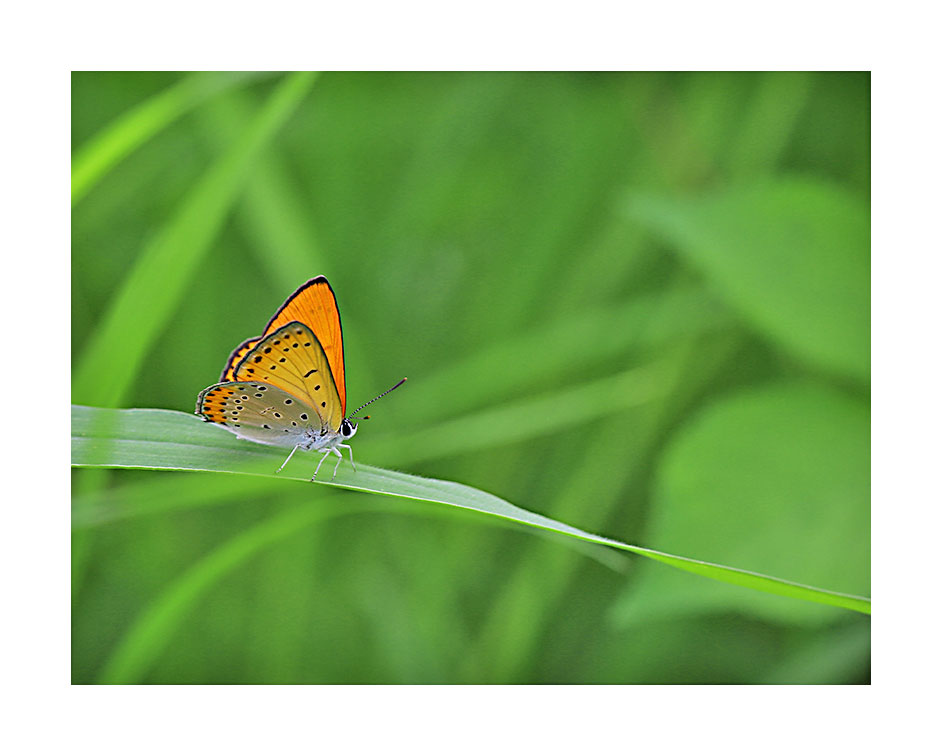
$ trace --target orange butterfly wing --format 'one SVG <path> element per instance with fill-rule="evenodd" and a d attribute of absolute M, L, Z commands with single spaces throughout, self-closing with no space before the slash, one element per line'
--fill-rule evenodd
<path fill-rule="evenodd" d="M 245 341 L 241 344 L 232 352 L 220 377 L 220 382 L 230 382 L 235 380 L 234 375 L 234 370 L 243 357 L 261 340 L 261 337 L 256 337 Z"/>
<path fill-rule="evenodd" d="M 298 321 L 308 326 L 316 336 L 326 354 L 341 402 L 342 410 L 345 416 L 346 403 L 342 330 L 336 298 L 325 276 L 317 276 L 299 287 L 274 314 L 260 337 L 248 340 L 239 345 L 230 356 L 221 377 L 221 382 L 237 380 L 232 375 L 243 357 L 248 354 L 257 343 L 274 331 L 291 322 Z"/>

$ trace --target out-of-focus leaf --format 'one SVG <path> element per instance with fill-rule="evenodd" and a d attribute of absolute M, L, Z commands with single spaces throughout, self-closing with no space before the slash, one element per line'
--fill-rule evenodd
<path fill-rule="evenodd" d="M 870 361 L 869 300 L 869 215 L 867 205 L 840 188 L 817 180 L 791 178 L 767 181 L 693 197 L 637 194 L 630 203 L 630 215 L 675 246 L 678 253 L 700 270 L 753 327 L 793 355 L 815 367 L 868 382 Z"/>
<path fill-rule="evenodd" d="M 853 593 L 869 593 L 869 419 L 867 406 L 832 390 L 808 384 L 789 383 L 743 392 L 712 405 L 675 439 L 658 471 L 648 540 L 670 550 L 783 576 L 797 582 L 828 585 Z M 727 585 L 676 581 L 672 572 L 646 569 L 615 610 L 615 618 L 625 624 L 651 616 L 737 609 L 780 621 L 816 623 L 835 619 L 833 610 L 807 603 L 797 607 L 769 595 L 743 591 Z"/>
<path fill-rule="evenodd" d="M 860 682 L 861 670 L 867 669 L 870 657 L 871 637 L 870 623 L 867 619 L 860 618 L 850 623 L 822 629 L 798 637 L 802 642 L 794 642 L 789 654 L 760 681 L 766 684 L 790 684 L 817 685 L 838 682 L 849 683 Z"/>

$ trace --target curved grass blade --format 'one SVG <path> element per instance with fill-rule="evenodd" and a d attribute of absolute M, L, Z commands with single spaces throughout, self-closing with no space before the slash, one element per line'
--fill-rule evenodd
<path fill-rule="evenodd" d="M 203 595 L 228 574 L 260 552 L 297 533 L 339 516 L 369 512 L 389 512 L 384 500 L 364 496 L 352 499 L 347 498 L 336 506 L 331 502 L 321 502 L 316 507 L 309 501 L 271 518 L 235 536 L 201 559 L 165 588 L 141 613 L 118 643 L 99 674 L 99 683 L 124 684 L 140 682 L 167 645 L 187 615 Z M 623 571 L 624 565 L 605 558 L 604 554 L 626 559 L 616 552 L 581 542 L 577 549 L 589 557 L 598 559 L 613 569 Z M 409 502 L 398 512 L 428 515 L 419 502 Z M 515 523 L 507 521 L 500 523 L 508 527 L 523 528 Z M 563 538 L 552 533 L 546 533 L 551 540 Z"/>
<path fill-rule="evenodd" d="M 182 200 L 177 214 L 158 237 L 141 254 L 86 348 L 75 374 L 73 390 L 77 400 L 99 405 L 113 405 L 119 401 L 138 371 L 148 349 L 174 310 L 219 230 L 243 183 L 251 163 L 304 98 L 316 78 L 312 72 L 288 75 L 278 86 L 236 143 L 213 166 Z"/>
<path fill-rule="evenodd" d="M 539 326 L 487 344 L 463 358 L 422 379 L 422 391 L 397 398 L 398 405 L 409 408 L 401 414 L 422 427 L 439 418 L 443 408 L 452 416 L 494 404 L 502 396 L 526 395 L 537 378 L 556 374 L 573 364 L 591 365 L 619 358 L 633 350 L 683 343 L 693 335 L 719 333 L 729 328 L 732 320 L 727 311 L 699 285 L 682 283 L 661 288 L 615 304 L 583 305 L 577 313 L 554 318 Z M 488 383 L 467 383 L 462 377 L 469 375 L 493 374 L 496 370 L 502 375 L 499 388 Z M 464 387 L 460 393 L 455 392 L 456 384 Z M 558 344 L 567 344 L 566 350 L 559 349 Z"/>
<path fill-rule="evenodd" d="M 668 368 L 667 360 L 663 360 L 567 388 L 476 411 L 458 418 L 423 427 L 421 433 L 386 437 L 369 442 L 370 451 L 390 464 L 407 464 L 489 448 L 495 446 L 494 429 L 501 428 L 500 444 L 509 444 L 570 429 L 579 423 L 609 415 L 620 410 L 643 405 L 662 396 L 665 390 L 663 379 Z M 568 408 L 565 414 L 558 412 L 560 405 Z"/>
<path fill-rule="evenodd" d="M 533 383 L 533 374 L 548 374 L 563 367 L 570 355 L 550 346 L 560 343 L 574 343 L 573 359 L 589 363 L 636 346 L 669 342 L 685 334 L 716 331 L 726 322 L 722 313 L 697 287 L 681 286 L 658 291 L 656 296 L 635 298 L 626 306 L 592 308 L 575 320 L 575 330 L 566 322 L 555 322 L 543 328 L 485 348 L 434 375 L 424 377 L 421 402 L 406 394 L 398 400 L 400 417 L 424 428 L 409 449 L 403 448 L 401 435 L 360 440 L 370 455 L 377 455 L 387 464 L 409 465 L 432 454 L 462 454 L 495 444 L 490 424 L 516 428 L 516 439 L 501 435 L 501 443 L 513 443 L 522 433 L 530 439 L 560 426 L 585 423 L 631 405 L 644 404 L 650 386 L 658 387 L 651 407 L 667 400 L 673 384 L 673 356 L 664 362 L 664 370 L 633 386 L 627 375 L 623 384 L 619 382 L 612 401 L 602 389 L 611 384 L 611 378 L 572 389 L 564 398 L 572 413 L 561 420 L 557 413 L 547 412 L 545 399 L 539 397 L 500 402 L 503 393 L 518 394 Z M 73 528 L 80 529 L 139 515 L 208 505 L 206 486 L 176 476 L 145 484 L 73 496 Z M 216 481 L 214 504 L 243 495 L 245 485 L 260 493 L 280 483 L 275 479 L 261 477 L 240 483 Z M 487 389 L 475 383 L 456 395 L 453 387 L 463 374 L 487 374 L 504 365 L 524 364 L 528 369 L 504 370 L 501 386 Z M 447 429 L 441 430 L 442 421 L 429 413 L 428 406 L 444 406 L 465 416 L 446 421 Z M 580 339 L 580 333 L 602 331 L 610 327 L 616 332 L 610 339 Z M 479 408 L 486 401 L 492 408 L 482 421 Z M 252 183 L 262 182 L 262 173 L 256 172 Z M 589 402 L 578 400 L 588 394 Z M 252 191 L 246 190 L 247 204 Z"/>
<path fill-rule="evenodd" d="M 738 343 L 735 339 L 721 342 L 711 341 L 708 348 L 695 336 L 674 357 L 673 364 L 663 377 L 664 393 L 653 401 L 636 409 L 628 416 L 621 414 L 594 422 L 592 435 L 585 442 L 584 460 L 547 504 L 554 517 L 564 519 L 589 518 L 587 524 L 595 526 L 610 521 L 623 502 L 620 494 L 610 484 L 610 471 L 618 468 L 623 480 L 642 475 L 650 457 L 649 451 L 657 441 L 659 429 L 679 413 L 729 358 Z M 490 600 L 488 612 L 466 653 L 463 662 L 466 679 L 488 684 L 524 679 L 538 662 L 544 628 L 550 623 L 566 589 L 581 566 L 579 562 L 559 549 L 551 551 L 534 542 L 522 555 L 513 572 L 505 578 L 501 590 Z M 630 424 L 631 434 L 624 433 L 625 422 Z"/>
<path fill-rule="evenodd" d="M 222 429 L 212 427 L 193 416 L 174 411 L 149 409 L 117 410 L 72 406 L 72 465 L 149 469 L 208 471 L 274 476 L 274 471 L 283 459 L 283 451 L 241 441 Z M 353 490 L 453 506 L 590 542 L 634 553 L 698 575 L 775 594 L 821 603 L 870 614 L 870 599 L 812 587 L 740 569 L 648 549 L 590 533 L 518 507 L 486 492 L 453 482 L 424 478 L 360 464 L 356 473 L 343 465 L 335 481 L 320 484 Z M 311 466 L 294 461 L 280 477 L 307 481 Z"/>
<path fill-rule="evenodd" d="M 327 508 L 308 505 L 295 507 L 237 535 L 206 556 L 165 589 L 162 593 L 135 621 L 105 664 L 99 678 L 99 683 L 114 684 L 138 682 L 169 641 L 183 617 L 203 593 L 223 576 L 266 547 L 304 528 L 335 516 L 380 508 L 379 504 L 366 502 L 356 503 L 344 502 L 344 508 Z"/>
<path fill-rule="evenodd" d="M 329 270 L 307 202 L 297 184 L 291 180 L 283 150 L 275 143 L 261 155 L 254 164 L 252 180 L 246 184 L 240 203 L 240 211 L 233 214 L 233 222 L 241 225 L 248 239 L 252 240 L 251 249 L 259 265 L 267 274 L 269 279 L 279 290 L 292 291 L 298 286 L 298 270 Z M 249 120 L 254 109 L 250 91 L 231 91 L 224 97 L 217 98 L 194 114 L 194 121 L 204 134 L 206 142 L 218 147 L 235 141 L 239 134 L 239 125 Z"/>
<path fill-rule="evenodd" d="M 91 138 L 77 150 L 72 161 L 71 180 L 71 202 L 73 206 L 89 192 L 101 178 L 125 157 L 184 114 L 212 96 L 261 75 L 253 72 L 198 72 L 187 76 L 165 90 L 125 112 Z"/>

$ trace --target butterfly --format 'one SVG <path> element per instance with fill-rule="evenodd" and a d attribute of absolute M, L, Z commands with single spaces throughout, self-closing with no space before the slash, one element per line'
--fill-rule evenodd
<path fill-rule="evenodd" d="M 338 457 L 332 481 L 343 459 L 342 449 L 349 449 L 351 465 L 356 469 L 350 444 L 344 443 L 355 435 L 359 424 L 353 419 L 363 409 L 403 384 L 405 379 L 360 407 L 347 418 L 342 329 L 335 296 L 326 278 L 319 276 L 309 280 L 295 291 L 273 315 L 261 336 L 244 341 L 230 355 L 218 383 L 203 390 L 197 398 L 196 414 L 205 420 L 222 426 L 240 438 L 264 444 L 294 448 L 276 473 L 281 471 L 298 449 L 324 452 L 311 479 L 315 479 L 324 460 L 333 453 Z"/>

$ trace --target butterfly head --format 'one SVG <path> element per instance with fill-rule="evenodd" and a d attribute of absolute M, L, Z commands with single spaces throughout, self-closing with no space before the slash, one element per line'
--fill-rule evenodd
<path fill-rule="evenodd" d="M 345 439 L 349 439 L 353 437 L 357 431 L 358 423 L 352 422 L 348 419 L 344 418 L 341 423 L 340 428 L 340 434 Z"/>

